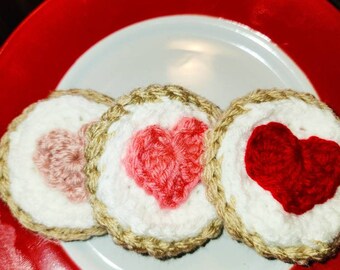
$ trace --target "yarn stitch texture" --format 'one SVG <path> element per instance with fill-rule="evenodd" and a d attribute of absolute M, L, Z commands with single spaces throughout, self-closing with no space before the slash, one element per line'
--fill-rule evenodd
<path fill-rule="evenodd" d="M 96 195 L 106 206 L 110 215 L 118 220 L 122 227 L 127 228 L 139 235 L 144 236 L 153 237 L 167 242 L 176 241 L 195 236 L 206 226 L 217 217 L 216 212 L 212 204 L 209 203 L 205 195 L 205 189 L 202 183 L 197 184 L 191 192 L 187 200 L 181 203 L 178 207 L 170 209 L 161 208 L 155 197 L 146 193 L 144 189 L 139 186 L 134 179 L 130 177 L 125 169 L 123 161 L 127 154 L 129 145 L 133 135 L 151 126 L 156 125 L 161 127 L 165 130 L 170 131 L 184 118 L 188 117 L 197 119 L 210 127 L 217 121 L 191 104 L 186 105 L 178 101 L 170 99 L 166 97 L 161 97 L 159 102 L 153 102 L 137 105 L 132 104 L 124 107 L 130 113 L 123 116 L 118 121 L 111 124 L 104 150 L 99 159 L 98 164 L 101 174 L 98 180 L 98 186 Z"/>
<path fill-rule="evenodd" d="M 130 93 L 129 95 L 123 96 L 117 100 L 115 106 L 111 107 L 102 117 L 100 121 L 92 125 L 87 132 L 89 143 L 86 148 L 86 157 L 88 162 L 85 168 L 85 171 L 89 179 L 87 183 L 90 194 L 90 200 L 93 206 L 96 218 L 99 223 L 106 227 L 109 233 L 117 244 L 139 253 L 152 255 L 157 258 L 167 258 L 193 251 L 211 239 L 218 237 L 221 233 L 221 229 L 222 223 L 220 219 L 216 219 L 201 230 L 201 232 L 194 237 L 189 237 L 179 241 L 168 242 L 152 237 L 137 235 L 129 229 L 122 227 L 118 221 L 108 213 L 108 210 L 104 203 L 97 198 L 96 194 L 98 186 L 98 180 L 101 173 L 97 165 L 98 161 L 104 150 L 105 144 L 109 136 L 108 131 L 113 122 L 119 121 L 121 117 L 130 113 L 124 108 L 128 105 L 133 104 L 141 104 L 161 101 L 161 97 L 166 97 L 172 100 L 177 100 L 184 104 L 190 104 L 194 105 L 202 111 L 206 113 L 213 119 L 217 119 L 221 113 L 220 109 L 213 104 L 197 95 L 188 91 L 181 87 L 172 85 L 163 86 L 157 85 L 152 85 L 145 88 L 139 88 Z"/>
<path fill-rule="evenodd" d="M 157 125 L 150 126 L 143 130 L 139 131 L 133 136 L 124 161 L 125 168 L 129 176 L 135 180 L 137 184 L 145 190 L 147 194 L 153 195 L 158 202 L 161 208 L 175 208 L 187 199 L 192 189 L 198 184 L 202 170 L 202 166 L 200 163 L 200 158 L 203 152 L 203 139 L 204 133 L 208 128 L 206 124 L 194 118 L 184 118 L 171 130 L 165 130 Z"/>
<path fill-rule="evenodd" d="M 0 140 L 0 197 L 6 202 L 10 209 L 12 214 L 17 218 L 22 225 L 31 230 L 40 233 L 49 238 L 57 239 L 65 241 L 85 240 L 93 236 L 106 234 L 106 229 L 99 225 L 96 225 L 90 228 L 82 229 L 84 228 L 71 228 L 49 227 L 34 221 L 32 217 L 18 206 L 13 199 L 10 190 L 10 182 L 7 163 L 7 159 L 9 151 L 9 142 L 10 144 L 9 134 L 15 130 L 35 108 L 37 102 L 29 106 L 17 117 L 9 124 L 7 131 Z M 60 90 L 52 92 L 47 99 L 57 98 L 66 95 L 81 96 L 91 101 L 104 104 L 110 106 L 114 105 L 114 101 L 109 97 L 91 90 L 77 89 L 71 89 L 69 90 Z"/>
<path fill-rule="evenodd" d="M 225 197 L 225 192 L 221 182 L 221 160 L 217 159 L 217 154 L 225 134 L 233 121 L 240 115 L 247 113 L 246 104 L 268 102 L 293 98 L 299 99 L 318 108 L 331 111 L 327 105 L 318 100 L 312 94 L 296 92 L 292 90 L 285 90 L 283 91 L 275 89 L 269 90 L 261 90 L 259 89 L 244 97 L 234 100 L 229 107 L 223 114 L 219 121 L 213 130 L 207 132 L 206 141 L 207 148 L 204 154 L 204 158 L 205 164 L 202 181 L 206 184 L 208 200 L 216 207 L 218 215 L 223 219 L 225 230 L 236 240 L 241 241 L 250 247 L 254 248 L 258 253 L 267 258 L 274 258 L 279 259 L 288 263 L 295 263 L 303 265 L 307 265 L 314 261 L 323 261 L 337 254 L 340 244 L 340 235 L 337 236 L 332 243 L 315 242 L 313 247 L 303 245 L 299 246 L 292 246 L 284 247 L 267 245 L 258 233 L 248 231 L 235 210 L 235 197 L 228 204 Z M 337 116 L 334 117 L 339 120 Z"/>
<path fill-rule="evenodd" d="M 298 140 L 286 126 L 280 123 L 270 122 L 269 124 L 256 127 L 248 140 L 245 158 L 246 169 L 249 176 L 259 184 L 263 188 L 270 191 L 274 198 L 279 201 L 287 212 L 300 215 L 311 209 L 317 204 L 321 204 L 333 197 L 340 183 L 340 147 L 336 142 L 324 140 L 320 138 L 313 136 L 305 140 Z"/>
<path fill-rule="evenodd" d="M 61 190 L 66 195 L 69 200 L 76 202 L 82 202 L 87 200 L 88 196 L 85 184 L 86 178 L 85 174 L 83 170 L 86 162 L 84 154 L 85 140 L 85 133 L 89 124 L 84 124 L 76 135 L 68 130 L 60 129 L 53 130 L 39 138 L 33 159 L 37 167 L 47 184 L 52 187 Z"/>

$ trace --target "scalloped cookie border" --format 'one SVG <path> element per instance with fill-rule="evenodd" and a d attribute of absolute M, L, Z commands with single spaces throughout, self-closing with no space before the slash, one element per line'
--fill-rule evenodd
<path fill-rule="evenodd" d="M 230 124 L 240 115 L 247 113 L 245 106 L 250 103 L 257 103 L 268 102 L 292 98 L 296 98 L 324 110 L 330 110 L 338 121 L 339 119 L 328 106 L 309 93 L 302 93 L 291 90 L 276 90 L 278 89 L 265 90 L 259 89 L 241 98 L 234 100 L 229 107 L 223 114 L 219 121 L 213 129 L 209 131 L 206 137 L 206 141 L 207 149 L 204 155 L 204 159 L 205 165 L 202 179 L 206 186 L 209 201 L 214 205 L 219 216 L 223 219 L 225 230 L 235 239 L 244 243 L 248 246 L 255 249 L 259 254 L 267 258 L 275 258 L 290 263 L 295 263 L 303 265 L 307 265 L 315 261 L 323 261 L 336 255 L 340 247 L 340 234 L 336 237 L 332 243 L 324 243 L 320 242 L 316 243 L 316 248 L 312 248 L 304 245 L 287 247 L 270 246 L 265 243 L 259 234 L 249 232 L 245 227 L 235 209 L 236 198 L 232 198 L 232 201 L 228 204 L 225 197 L 225 193 L 221 181 L 221 161 L 216 157 L 224 136 L 227 131 Z"/>
<path fill-rule="evenodd" d="M 34 221 L 33 218 L 16 204 L 13 199 L 10 192 L 10 182 L 7 164 L 7 158 L 9 151 L 9 142 L 10 144 L 9 134 L 15 130 L 27 117 L 34 109 L 39 102 L 39 101 L 30 105 L 18 116 L 10 123 L 0 142 L 0 196 L 8 205 L 14 217 L 16 217 L 23 226 L 31 230 L 39 233 L 49 238 L 61 240 L 65 241 L 84 240 L 91 238 L 93 236 L 103 235 L 107 233 L 106 229 L 99 225 L 84 229 L 72 228 L 49 227 Z M 82 96 L 88 100 L 103 104 L 111 107 L 114 103 L 114 100 L 107 96 L 92 90 L 78 89 L 72 89 L 68 90 L 55 90 L 45 99 L 40 100 L 43 101 L 67 95 L 78 96 Z"/>
<path fill-rule="evenodd" d="M 89 143 L 86 148 L 86 157 L 88 162 L 85 171 L 88 177 L 88 189 L 90 193 L 90 200 L 93 207 L 96 219 L 101 225 L 105 226 L 115 242 L 127 249 L 132 250 L 144 254 L 148 254 L 157 258 L 162 259 L 169 258 L 193 251 L 203 245 L 211 239 L 218 237 L 222 231 L 222 221 L 218 218 L 214 219 L 210 224 L 203 228 L 197 236 L 184 239 L 180 241 L 167 242 L 153 237 L 137 235 L 129 229 L 123 228 L 115 218 L 110 216 L 106 207 L 96 196 L 98 181 L 100 174 L 97 167 L 98 161 L 104 150 L 105 144 L 108 138 L 108 130 L 111 125 L 129 112 L 125 110 L 125 106 L 133 104 L 140 104 L 152 102 L 159 102 L 161 97 L 167 97 L 173 100 L 177 100 L 185 104 L 192 104 L 202 111 L 206 113 L 213 119 L 218 119 L 221 114 L 221 110 L 215 105 L 209 101 L 179 86 L 171 85 L 162 86 L 158 85 L 151 85 L 145 88 L 137 88 L 129 94 L 121 97 L 117 99 L 115 105 L 104 114 L 99 122 L 95 123 L 88 129 L 87 134 Z"/>

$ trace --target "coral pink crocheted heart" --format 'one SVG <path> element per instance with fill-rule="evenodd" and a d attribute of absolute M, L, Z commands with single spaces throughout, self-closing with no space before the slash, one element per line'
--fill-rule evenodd
<path fill-rule="evenodd" d="M 307 139 L 300 140 L 294 136 L 290 130 L 285 126 L 279 123 L 273 122 L 256 127 L 253 132 L 248 141 L 245 156 L 245 164 L 248 175 L 260 185 L 264 189 L 270 191 L 273 197 L 282 205 L 286 212 L 297 214 L 302 214 L 311 209 L 317 204 L 321 204 L 333 197 L 340 183 L 340 147 L 336 142 L 326 140 L 313 136 Z"/>
<path fill-rule="evenodd" d="M 128 147 L 127 154 L 123 161 L 127 172 L 130 177 L 134 179 L 137 184 L 145 190 L 147 194 L 153 195 L 158 202 L 161 208 L 175 208 L 187 199 L 192 189 L 198 184 L 202 170 L 202 166 L 200 162 L 200 158 L 203 151 L 203 139 L 204 133 L 207 129 L 207 125 L 200 121 L 194 118 L 183 118 L 170 130 L 165 129 L 157 125 L 153 125 L 137 132 L 132 138 Z"/>
<path fill-rule="evenodd" d="M 80 202 L 86 200 L 88 196 L 85 184 L 86 177 L 83 171 L 86 162 L 84 154 L 85 140 L 85 133 L 89 124 L 86 124 L 80 129 L 78 133 L 73 133 L 67 130 L 61 129 L 55 129 L 44 135 L 37 141 L 37 147 L 33 157 L 33 160 L 42 176 L 43 176 L 47 184 L 62 191 L 71 201 Z"/>

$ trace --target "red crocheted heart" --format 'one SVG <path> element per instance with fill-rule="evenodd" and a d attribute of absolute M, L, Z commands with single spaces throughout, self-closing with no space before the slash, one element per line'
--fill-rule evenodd
<path fill-rule="evenodd" d="M 317 204 L 321 204 L 333 197 L 340 183 L 340 147 L 336 142 L 326 140 L 313 136 L 307 139 L 301 140 L 297 139 L 287 127 L 279 123 L 273 122 L 256 127 L 253 132 L 248 141 L 245 156 L 245 160 L 246 170 L 249 176 L 259 184 L 264 189 L 270 191 L 273 197 L 282 205 L 286 212 L 297 214 L 302 214 L 311 209 Z"/>
<path fill-rule="evenodd" d="M 203 135 L 207 128 L 206 124 L 194 118 L 182 118 L 171 131 L 164 129 L 158 125 L 153 125 L 137 132 L 132 138 L 128 147 L 127 154 L 123 161 L 128 175 L 135 180 L 136 183 L 146 191 L 146 193 L 154 196 L 158 202 L 161 208 L 174 208 L 186 200 L 192 189 L 198 184 L 202 170 L 202 166 L 200 162 L 200 157 L 203 152 Z"/>

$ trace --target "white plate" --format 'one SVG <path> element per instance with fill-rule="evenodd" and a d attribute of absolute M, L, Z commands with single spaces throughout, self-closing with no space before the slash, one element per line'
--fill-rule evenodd
<path fill-rule="evenodd" d="M 303 73 L 291 59 L 265 36 L 241 24 L 217 18 L 202 16 L 169 16 L 150 20 L 133 25 L 112 34 L 96 44 L 78 59 L 65 75 L 59 84 L 57 89 L 82 88 L 91 88 L 114 97 L 127 93 L 134 88 L 154 83 L 165 84 L 179 84 L 208 98 L 224 109 L 228 106 L 231 100 L 258 88 L 288 88 L 315 93 L 311 84 Z M 207 269 L 260 270 L 264 269 L 279 270 L 289 269 L 291 265 L 276 261 L 267 260 L 259 256 L 251 249 L 232 240 L 224 233 L 219 239 L 211 241 L 204 247 L 191 254 L 179 258 L 162 261 L 125 250 L 114 244 L 108 236 L 100 237 L 84 242 L 62 243 L 63 246 L 77 264 L 83 269 L 99 270 L 118 269 L 130 270 L 135 269 L 177 269 Z"/>

